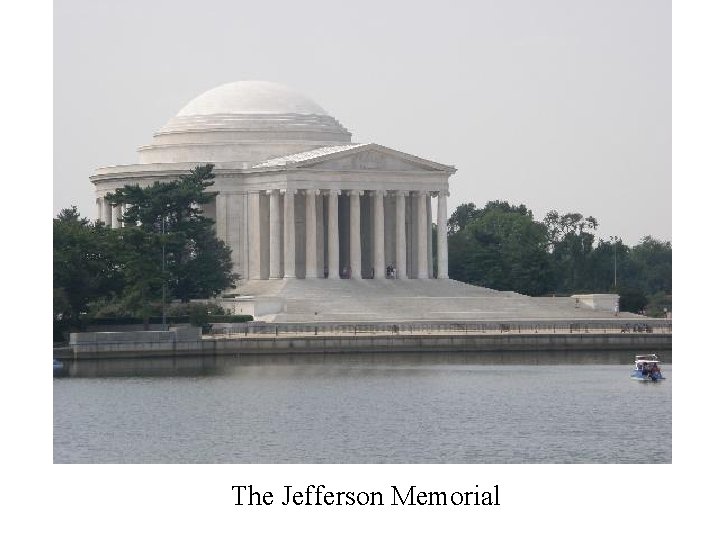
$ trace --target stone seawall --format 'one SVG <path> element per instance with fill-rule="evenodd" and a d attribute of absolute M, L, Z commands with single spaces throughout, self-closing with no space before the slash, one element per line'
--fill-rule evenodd
<path fill-rule="evenodd" d="M 376 336 L 370 335 L 346 336 L 319 336 L 283 337 L 274 339 L 260 338 L 245 338 L 238 340 L 216 340 L 216 354 L 251 353 L 256 354 L 286 352 L 320 354 L 324 353 L 419 352 L 529 351 L 596 350 L 671 349 L 671 335 L 635 334 L 520 334 L 470 335 L 434 335 L 423 335 Z"/>
<path fill-rule="evenodd" d="M 327 335 L 279 336 L 257 336 L 205 339 L 191 341 L 143 342 L 122 341 L 88 342 L 72 345 L 62 357 L 78 360 L 125 358 L 130 359 L 153 358 L 213 357 L 272 354 L 324 354 L 402 352 L 549 351 L 590 350 L 671 350 L 672 334 L 611 334 L 589 333 L 559 334 L 504 334 L 404 335 L 366 335 L 344 336 Z"/>

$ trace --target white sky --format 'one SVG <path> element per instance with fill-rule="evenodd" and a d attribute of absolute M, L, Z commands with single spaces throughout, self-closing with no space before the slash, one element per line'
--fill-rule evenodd
<path fill-rule="evenodd" d="M 61 0 L 54 3 L 54 212 L 75 203 L 83 214 L 95 218 L 94 194 L 88 178 L 96 166 L 136 162 L 135 148 L 150 141 L 152 134 L 196 95 L 228 81 L 248 79 L 281 82 L 309 96 L 352 131 L 354 141 L 377 143 L 458 167 L 451 181 L 450 209 L 469 200 L 480 206 L 496 198 L 527 205 L 539 220 L 552 207 L 561 212 L 575 211 L 598 218 L 601 238 L 616 235 L 633 244 L 646 234 L 671 240 L 671 3 L 665 0 L 512 0 L 457 2 L 220 1 L 155 1 Z"/>

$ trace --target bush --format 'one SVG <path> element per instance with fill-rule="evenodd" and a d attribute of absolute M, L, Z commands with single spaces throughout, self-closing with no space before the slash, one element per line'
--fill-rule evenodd
<path fill-rule="evenodd" d="M 640 290 L 632 289 L 627 289 L 619 291 L 619 307 L 621 311 L 636 313 L 639 313 L 644 310 L 648 303 L 648 300 L 644 293 Z"/>
<path fill-rule="evenodd" d="M 84 317 L 87 319 L 102 319 L 106 318 L 110 319 L 121 318 L 136 318 L 131 311 L 122 306 L 120 302 L 116 300 L 111 300 L 92 303 L 89 307 L 89 313 Z"/>
<path fill-rule="evenodd" d="M 202 311 L 207 315 L 225 315 L 228 313 L 222 307 L 216 304 L 208 302 L 203 303 L 199 302 L 192 302 L 190 303 L 174 303 L 167 306 L 166 311 L 166 315 L 177 316 L 199 316 Z"/>
<path fill-rule="evenodd" d="M 667 295 L 663 292 L 659 292 L 650 296 L 646 310 L 647 314 L 652 317 L 665 317 L 667 312 L 672 312 L 672 295 Z"/>
<path fill-rule="evenodd" d="M 190 324 L 193 326 L 197 326 L 202 327 L 204 331 L 208 326 L 209 318 L 208 307 L 203 304 L 189 304 L 188 316 Z"/>
<path fill-rule="evenodd" d="M 189 303 L 172 303 L 165 306 L 167 324 L 189 324 L 195 326 L 202 327 L 205 332 L 209 331 L 211 323 L 239 323 L 252 321 L 253 317 L 249 315 L 231 315 L 219 305 L 211 302 L 191 302 Z M 142 317 L 138 317 L 128 312 L 118 302 L 96 303 L 91 313 L 83 316 L 81 320 L 82 326 L 89 326 L 140 325 L 144 322 Z M 150 324 L 162 324 L 163 320 L 162 313 L 162 304 L 152 304 L 152 314 L 149 319 Z M 56 323 L 55 335 L 60 337 L 62 330 Z"/>
<path fill-rule="evenodd" d="M 197 315 L 184 315 L 166 316 L 166 322 L 169 324 L 190 324 L 196 326 L 201 326 L 213 323 L 236 323 L 249 322 L 253 320 L 252 315 L 207 315 L 207 312 L 201 314 L 199 309 Z M 143 324 L 143 319 L 138 317 L 123 316 L 117 317 L 87 317 L 83 318 L 83 325 L 105 326 L 118 325 Z M 149 318 L 151 324 L 162 324 L 162 316 L 153 316 Z"/>
<path fill-rule="evenodd" d="M 253 321 L 253 316 L 245 314 L 241 315 L 232 315 L 216 316 L 212 316 L 208 319 L 210 323 L 237 323 L 248 322 Z"/>
<path fill-rule="evenodd" d="M 67 341 L 69 332 L 70 332 L 71 328 L 70 322 L 66 320 L 61 320 L 55 319 L 53 322 L 53 343 L 63 343 Z"/>

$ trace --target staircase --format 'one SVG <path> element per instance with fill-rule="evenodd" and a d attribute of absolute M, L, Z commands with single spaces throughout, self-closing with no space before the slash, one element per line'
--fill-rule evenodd
<path fill-rule="evenodd" d="M 547 298 L 535 298 L 508 291 L 500 291 L 469 285 L 452 280 L 392 280 L 388 279 L 364 280 L 295 279 L 291 280 L 261 280 L 248 282 L 240 287 L 241 294 L 257 297 L 282 298 L 285 304 L 284 312 L 263 317 L 264 320 L 279 322 L 337 322 L 505 320 L 570 319 L 597 319 L 614 317 L 614 313 L 576 305 L 575 299 L 567 297 Z M 620 317 L 636 317 L 631 314 L 620 313 Z"/>

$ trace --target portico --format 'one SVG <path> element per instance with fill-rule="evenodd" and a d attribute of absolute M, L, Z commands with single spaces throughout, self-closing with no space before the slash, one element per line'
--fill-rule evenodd
<path fill-rule="evenodd" d="M 249 192 L 248 234 L 249 256 L 249 279 L 384 279 L 447 278 L 447 257 L 446 192 L 356 189 L 352 190 L 312 188 L 298 189 L 277 189 Z M 432 215 L 426 210 L 430 200 L 436 203 L 437 229 L 437 250 L 433 253 L 432 236 L 427 235 L 432 226 Z M 269 242 L 263 242 L 262 230 L 269 230 Z M 226 235 L 224 239 L 233 247 L 233 240 Z M 437 270 L 432 269 L 435 258 L 437 262 Z"/>

